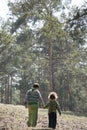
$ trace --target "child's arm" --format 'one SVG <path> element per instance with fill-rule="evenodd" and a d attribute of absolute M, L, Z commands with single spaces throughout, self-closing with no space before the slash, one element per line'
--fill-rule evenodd
<path fill-rule="evenodd" d="M 57 109 L 60 115 L 61 115 L 61 109 L 59 103 L 57 103 Z"/>
<path fill-rule="evenodd" d="M 39 98 L 42 103 L 43 107 L 44 105 L 44 101 L 42 96 L 39 90 L 37 90 L 38 94 L 39 94 Z"/>
<path fill-rule="evenodd" d="M 45 104 L 43 108 L 48 108 L 49 104 L 48 102 L 46 105 Z"/>

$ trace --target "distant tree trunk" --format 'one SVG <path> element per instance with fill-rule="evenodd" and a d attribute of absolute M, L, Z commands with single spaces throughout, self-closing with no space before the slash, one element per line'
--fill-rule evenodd
<path fill-rule="evenodd" d="M 50 76 L 49 74 L 50 80 L 50 90 L 53 91 L 54 90 L 53 87 L 53 75 L 52 71 L 53 73 L 52 60 L 52 43 L 50 41 L 49 46 L 49 72 Z"/>
<path fill-rule="evenodd" d="M 70 101 L 72 95 L 71 95 L 70 82 L 69 71 L 67 69 L 66 78 L 64 82 L 65 86 L 64 99 L 65 105 L 64 106 L 64 110 L 70 110 L 70 105 L 72 101 Z"/>
<path fill-rule="evenodd" d="M 67 72 L 67 77 L 68 89 L 68 109 L 71 110 L 72 110 L 72 94 L 70 86 L 70 79 L 69 72 Z"/>
<path fill-rule="evenodd" d="M 8 104 L 9 104 L 9 74 L 7 78 L 7 83 L 5 85 L 5 103 Z"/>
<path fill-rule="evenodd" d="M 12 103 L 12 76 L 8 75 L 7 79 L 7 83 L 5 85 L 5 103 L 7 104 Z"/>
<path fill-rule="evenodd" d="M 9 102 L 11 105 L 12 101 L 12 75 L 9 75 Z"/>
<path fill-rule="evenodd" d="M 6 85 L 6 79 L 5 81 L 5 92 L 4 103 L 6 103 L 6 88 L 7 90 Z"/>
<path fill-rule="evenodd" d="M 24 103 L 25 97 L 25 93 L 27 93 L 23 90 L 25 89 L 20 89 L 20 104 L 23 105 Z"/>
<path fill-rule="evenodd" d="M 4 93 L 3 86 L 1 85 L 0 95 L 1 99 L 0 103 L 1 102 L 2 104 L 4 101 L 4 97 L 3 99 Z"/>

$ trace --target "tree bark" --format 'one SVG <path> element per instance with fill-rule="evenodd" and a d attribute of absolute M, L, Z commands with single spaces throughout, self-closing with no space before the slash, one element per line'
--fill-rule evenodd
<path fill-rule="evenodd" d="M 52 71 L 53 73 L 52 60 L 52 43 L 50 41 L 49 46 L 49 71 L 50 83 L 50 91 L 53 91 L 53 75 Z"/>

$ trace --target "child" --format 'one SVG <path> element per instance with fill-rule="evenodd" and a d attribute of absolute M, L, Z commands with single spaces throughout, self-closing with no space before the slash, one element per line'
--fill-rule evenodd
<path fill-rule="evenodd" d="M 49 125 L 48 126 L 53 129 L 57 128 L 56 127 L 57 121 L 57 109 L 59 113 L 61 116 L 61 111 L 58 101 L 57 103 L 57 98 L 58 98 L 56 93 L 55 92 L 51 92 L 48 97 L 49 101 L 44 107 L 44 108 L 48 108 L 48 115 Z"/>
<path fill-rule="evenodd" d="M 27 123 L 28 127 L 35 127 L 37 125 L 38 113 L 38 104 L 40 99 L 43 105 L 44 103 L 44 102 L 40 92 L 38 89 L 39 89 L 39 85 L 40 84 L 36 83 L 33 85 L 33 89 L 32 87 L 31 89 L 27 91 L 25 98 L 25 107 L 28 107 L 28 115 L 29 115 Z"/>

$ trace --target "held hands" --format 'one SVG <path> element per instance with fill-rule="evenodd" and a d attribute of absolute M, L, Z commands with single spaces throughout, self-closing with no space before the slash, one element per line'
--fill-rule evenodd
<path fill-rule="evenodd" d="M 44 106 L 43 102 L 40 107 L 43 108 Z"/>

